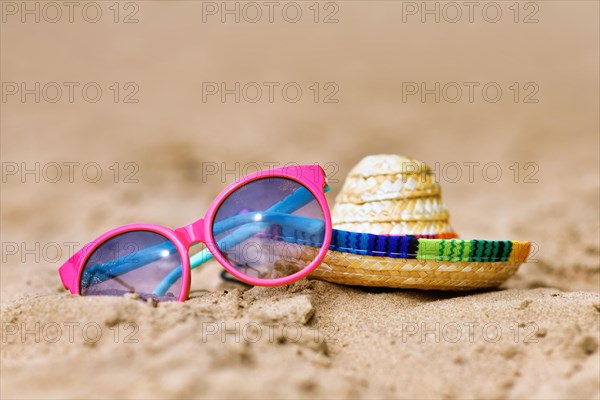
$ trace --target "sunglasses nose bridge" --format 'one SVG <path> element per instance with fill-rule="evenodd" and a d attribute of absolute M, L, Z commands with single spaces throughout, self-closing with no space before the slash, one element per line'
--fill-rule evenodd
<path fill-rule="evenodd" d="M 175 232 L 179 235 L 186 245 L 190 245 L 199 242 L 205 242 L 204 227 L 204 221 L 205 220 L 201 219 L 189 225 L 176 229 Z"/>

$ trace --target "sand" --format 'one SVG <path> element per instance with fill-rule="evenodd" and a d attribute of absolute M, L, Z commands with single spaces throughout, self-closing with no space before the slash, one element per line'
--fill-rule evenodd
<path fill-rule="evenodd" d="M 5 163 L 80 163 L 73 182 L 10 176 L 2 181 L 0 298 L 2 327 L 0 390 L 1 398 L 491 398 L 549 398 L 596 399 L 600 397 L 600 243 L 598 2 L 539 2 L 539 24 L 516 24 L 508 17 L 497 23 L 401 23 L 401 2 L 339 2 L 338 24 L 316 24 L 311 21 L 246 24 L 202 23 L 201 2 L 140 2 L 138 24 L 114 24 L 109 17 L 98 23 L 2 23 L 2 82 L 99 82 L 106 94 L 100 102 L 3 101 L 0 120 L 3 170 Z M 215 262 L 194 272 L 192 297 L 187 303 L 151 305 L 131 298 L 73 297 L 63 290 L 56 270 L 65 259 L 69 243 L 85 243 L 117 225 L 146 221 L 176 228 L 201 217 L 219 191 L 245 169 L 258 165 L 319 162 L 328 169 L 332 190 L 328 197 L 332 204 L 348 171 L 366 154 L 393 153 L 414 157 L 436 167 L 453 227 L 465 238 L 529 240 L 536 244 L 531 261 L 497 290 L 463 293 L 347 287 L 309 279 L 281 288 L 254 288 L 222 282 Z M 202 101 L 202 82 L 299 82 L 307 93 L 300 102 Z M 506 92 L 501 102 L 402 101 L 402 82 L 497 82 Z M 314 82 L 338 84 L 338 103 L 314 102 L 308 87 Z M 509 88 L 514 82 L 538 84 L 537 103 L 514 102 Z M 138 103 L 113 102 L 110 84 L 136 82 Z M 95 184 L 81 177 L 81 167 L 96 162 L 104 174 Z M 499 166 L 502 174 L 495 183 L 481 172 L 485 165 Z M 468 178 L 468 162 L 478 163 L 472 180 Z M 455 162 L 461 167 L 462 178 L 452 179 Z"/>
<path fill-rule="evenodd" d="M 412 398 L 595 398 L 598 394 L 598 341 L 597 324 L 600 305 L 597 294 L 549 289 L 513 289 L 464 295 L 413 291 L 368 291 L 316 281 L 304 281 L 282 288 L 233 289 L 203 293 L 184 304 L 162 304 L 157 307 L 127 298 L 94 298 L 74 299 L 61 293 L 27 298 L 3 309 L 3 323 L 35 331 L 35 323 L 41 323 L 39 344 L 31 332 L 22 341 L 22 331 L 8 336 L 3 348 L 3 397 L 62 398 L 66 397 L 157 398 L 170 397 L 281 398 L 345 397 Z M 74 323 L 72 341 L 68 335 L 68 322 Z M 59 328 L 49 326 L 59 320 Z"/>

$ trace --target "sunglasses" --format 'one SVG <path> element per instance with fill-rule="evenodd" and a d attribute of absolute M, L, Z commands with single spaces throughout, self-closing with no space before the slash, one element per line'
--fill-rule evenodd
<path fill-rule="evenodd" d="M 215 199 L 202 219 L 174 230 L 159 225 L 143 224 L 130 224 L 111 230 L 86 245 L 58 269 L 64 287 L 74 294 L 85 295 L 120 295 L 132 292 L 144 299 L 185 301 L 189 295 L 192 269 L 214 257 L 234 278 L 253 285 L 272 286 L 288 284 L 304 277 L 313 271 L 326 255 L 331 240 L 332 228 L 329 208 L 324 194 L 329 189 L 323 169 L 317 165 L 303 165 L 260 171 L 242 178 L 229 186 Z M 207 247 L 190 257 L 190 247 L 203 242 Z"/>

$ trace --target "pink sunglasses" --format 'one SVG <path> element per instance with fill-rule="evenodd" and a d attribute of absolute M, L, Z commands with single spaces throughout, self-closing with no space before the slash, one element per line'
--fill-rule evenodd
<path fill-rule="evenodd" d="M 326 255 L 331 240 L 332 230 L 330 213 L 324 193 L 329 189 L 323 169 L 316 164 L 260 171 L 245 177 L 228 186 L 213 202 L 204 217 L 189 225 L 172 230 L 162 226 L 147 224 L 130 224 L 109 231 L 83 247 L 58 269 L 64 287 L 74 294 L 85 295 L 120 295 L 134 292 L 144 298 L 185 301 L 189 296 L 192 269 L 213 257 L 232 275 L 249 284 L 267 286 L 288 284 L 304 277 L 314 270 Z M 203 242 L 207 248 L 190 257 L 189 248 Z"/>

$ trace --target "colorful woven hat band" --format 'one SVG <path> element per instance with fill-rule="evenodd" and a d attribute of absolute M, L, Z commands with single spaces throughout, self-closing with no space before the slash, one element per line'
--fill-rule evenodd
<path fill-rule="evenodd" d="M 446 233 L 438 235 L 417 236 L 413 235 L 379 235 L 367 233 L 351 232 L 333 228 L 329 251 L 367 256 L 440 261 L 471 262 L 525 262 L 530 250 L 530 243 L 517 241 L 471 240 L 453 239 L 459 237 L 454 233 Z M 302 231 L 282 229 L 275 235 L 289 243 L 301 244 L 318 248 L 317 238 L 313 238 Z"/>
<path fill-rule="evenodd" d="M 333 235 L 330 250 L 361 255 L 424 260 L 477 262 L 503 262 L 507 261 L 524 262 L 529 252 L 530 242 L 506 241 L 447 239 L 412 236 L 390 235 L 378 235 L 366 233 L 350 232 L 333 229 Z M 443 237 L 454 236 L 451 234 L 442 234 Z"/>

